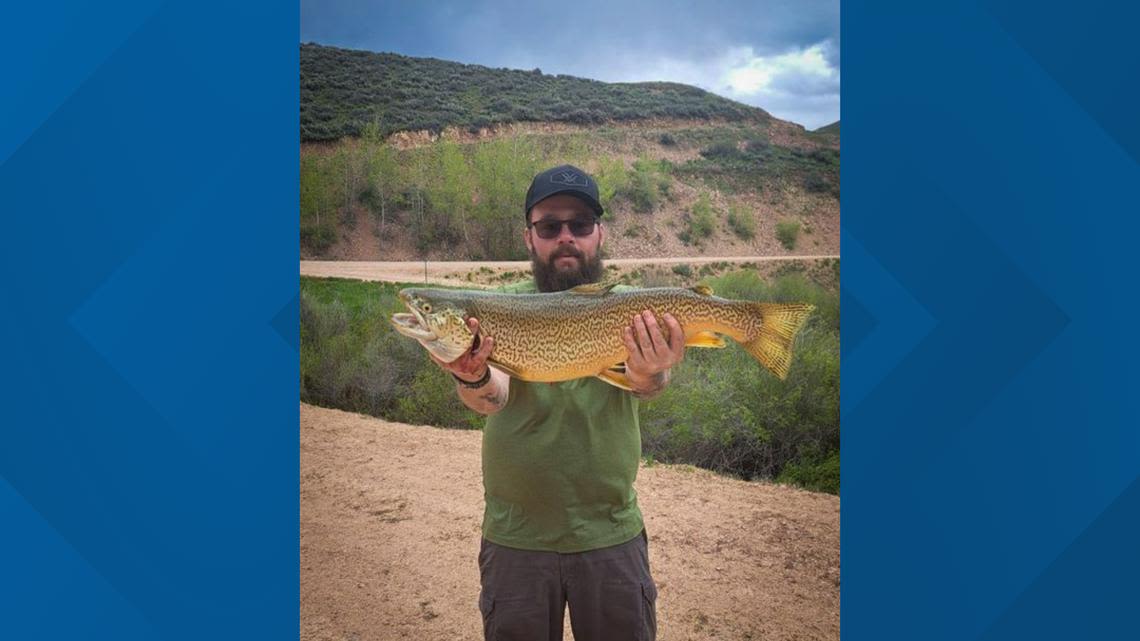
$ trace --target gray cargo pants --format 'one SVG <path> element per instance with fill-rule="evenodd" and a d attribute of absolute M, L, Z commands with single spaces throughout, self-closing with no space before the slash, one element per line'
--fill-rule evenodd
<path fill-rule="evenodd" d="M 561 641 L 563 637 L 563 616 L 568 603 L 574 641 L 654 641 L 656 634 L 656 587 L 649 572 L 647 538 L 644 532 L 624 544 L 586 552 L 566 554 L 522 550 L 501 546 L 483 539 L 479 557 L 482 590 L 479 605 L 483 617 L 485 640 L 490 641 Z"/>

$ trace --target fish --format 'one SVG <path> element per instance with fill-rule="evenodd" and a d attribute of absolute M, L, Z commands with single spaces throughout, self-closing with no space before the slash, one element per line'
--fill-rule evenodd
<path fill-rule="evenodd" d="M 633 289 L 614 291 L 614 284 L 586 284 L 558 293 L 512 294 L 481 290 L 457 290 L 430 288 L 406 288 L 397 295 L 409 311 L 392 315 L 391 324 L 396 331 L 419 342 L 444 363 L 454 362 L 485 336 L 494 337 L 494 348 L 488 359 L 489 364 L 520 380 L 535 382 L 557 382 L 593 376 L 622 389 L 632 390 L 623 366 L 629 354 L 621 335 L 634 316 L 647 309 L 659 318 L 667 312 L 676 318 L 685 335 L 685 346 L 723 349 L 726 337 L 733 339 L 765 367 L 783 381 L 789 373 L 794 339 L 815 307 L 811 304 L 744 301 L 717 297 L 708 286 Z M 479 319 L 479 337 L 472 333 L 466 322 L 471 317 Z M 661 322 L 662 333 L 668 340 L 669 328 Z"/>

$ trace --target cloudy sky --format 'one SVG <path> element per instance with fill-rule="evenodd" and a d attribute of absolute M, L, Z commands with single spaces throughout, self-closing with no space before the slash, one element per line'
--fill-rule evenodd
<path fill-rule="evenodd" d="M 567 0 L 557 3 L 529 1 L 301 0 L 301 42 L 443 59 L 470 64 L 521 69 L 540 68 L 544 73 L 572 75 L 606 81 L 668 80 L 694 85 L 735 100 L 760 107 L 776 116 L 814 129 L 840 119 L 840 21 L 838 0 L 711 0 L 687 2 L 668 0 Z"/>

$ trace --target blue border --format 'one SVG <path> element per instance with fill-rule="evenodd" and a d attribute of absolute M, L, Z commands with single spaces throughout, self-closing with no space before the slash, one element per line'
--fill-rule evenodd
<path fill-rule="evenodd" d="M 1140 413 L 1134 400 L 1138 384 L 1134 313 L 1140 142 L 1136 95 L 1140 57 L 1132 36 L 1138 12 L 1100 1 L 1061 8 L 1003 2 L 930 4 L 845 2 L 843 6 L 843 308 L 850 321 L 843 330 L 843 635 L 845 639 L 1024 639 L 1137 638 L 1134 608 L 1140 597 Z"/>
<path fill-rule="evenodd" d="M 7 7 L 0 48 L 6 71 L 0 90 L 0 186 L 4 249 L 4 415 L 0 432 L 0 638 L 227 639 L 296 638 L 298 591 L 297 188 L 298 20 L 295 4 L 139 1 L 122 3 L 59 3 Z"/>

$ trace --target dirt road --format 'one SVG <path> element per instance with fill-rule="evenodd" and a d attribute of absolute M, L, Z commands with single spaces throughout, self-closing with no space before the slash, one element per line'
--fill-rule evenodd
<path fill-rule="evenodd" d="M 481 433 L 396 424 L 347 412 L 300 405 L 300 639 L 328 641 L 405 639 L 477 641 L 483 637 L 477 603 L 479 589 L 477 564 L 482 510 Z M 649 536 L 651 565 L 659 589 L 658 618 L 660 640 L 751 639 L 777 640 L 840 639 L 840 498 L 770 484 L 733 480 L 687 466 L 655 465 L 641 468 L 636 485 Z"/>
<path fill-rule="evenodd" d="M 466 274 L 482 270 L 486 274 L 496 274 L 513 271 L 529 274 L 530 265 L 528 261 L 455 262 L 379 261 L 321 261 L 301 260 L 300 265 L 300 275 L 304 276 L 348 278 L 369 281 L 375 281 L 467 285 L 472 284 Z M 623 271 L 646 266 L 670 266 L 678 264 L 698 265 L 715 263 L 766 264 L 777 265 L 791 261 L 813 261 L 827 259 L 838 259 L 839 255 L 821 255 L 817 256 L 784 256 L 762 257 L 755 256 L 658 258 L 650 259 L 607 259 L 604 264 L 617 267 Z"/>

